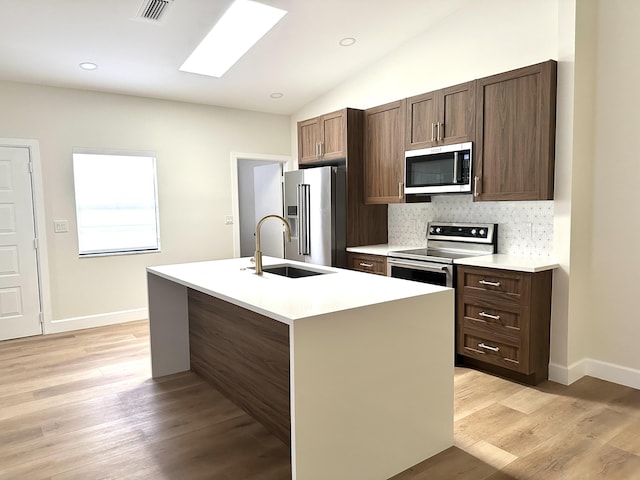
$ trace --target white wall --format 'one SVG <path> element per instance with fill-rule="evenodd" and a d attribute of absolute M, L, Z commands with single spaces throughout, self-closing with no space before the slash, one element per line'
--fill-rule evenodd
<path fill-rule="evenodd" d="M 2 82 L 0 86 L 0 136 L 8 138 L 27 138 L 39 140 L 43 170 L 52 308 L 49 319 L 59 322 L 46 325 L 48 331 L 107 323 L 120 312 L 145 309 L 147 304 L 145 266 L 231 257 L 233 253 L 232 227 L 224 225 L 225 215 L 231 214 L 231 151 L 246 151 L 270 154 L 290 154 L 289 117 L 125 96 Z M 154 151 L 157 157 L 162 253 L 78 259 L 71 152 L 73 147 L 87 147 Z M 53 220 L 69 219 L 70 233 L 53 234 Z"/>
<path fill-rule="evenodd" d="M 635 388 L 640 388 L 640 356 L 637 351 L 640 337 L 640 318 L 637 305 L 639 291 L 638 276 L 640 269 L 640 254 L 638 248 L 640 233 L 640 155 L 635 147 L 640 125 L 638 110 L 640 103 L 640 63 L 637 50 L 640 43 L 640 2 L 629 0 L 599 0 L 597 12 L 597 62 L 595 132 L 595 167 L 593 173 L 593 202 L 590 282 L 592 286 L 589 318 L 591 327 L 588 354 L 592 361 L 589 365 L 590 372 L 611 371 L 607 364 L 621 365 L 632 369 L 626 373 L 633 376 Z M 626 378 L 624 372 L 617 372 Z"/>

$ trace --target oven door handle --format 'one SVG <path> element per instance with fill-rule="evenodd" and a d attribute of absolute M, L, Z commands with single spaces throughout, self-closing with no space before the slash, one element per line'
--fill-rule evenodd
<path fill-rule="evenodd" d="M 435 264 L 431 264 L 423 262 L 418 262 L 407 260 L 391 259 L 386 260 L 390 266 L 406 267 L 435 272 L 439 273 L 448 269 L 448 265 Z"/>

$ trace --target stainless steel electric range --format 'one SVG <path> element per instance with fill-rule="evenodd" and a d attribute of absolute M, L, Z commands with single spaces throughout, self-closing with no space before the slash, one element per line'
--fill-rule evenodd
<path fill-rule="evenodd" d="M 426 238 L 426 247 L 421 248 L 393 251 L 389 252 L 387 258 L 387 275 L 393 277 L 450 287 L 454 286 L 454 260 L 476 256 L 497 253 L 497 236 L 498 224 L 456 223 L 430 222 L 427 229 Z"/>

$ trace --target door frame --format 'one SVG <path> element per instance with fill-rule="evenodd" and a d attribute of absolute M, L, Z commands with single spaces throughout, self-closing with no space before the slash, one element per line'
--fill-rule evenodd
<path fill-rule="evenodd" d="M 31 179 L 31 186 L 33 201 L 33 211 L 34 225 L 37 245 L 36 256 L 38 275 L 38 286 L 40 301 L 42 334 L 48 334 L 48 327 L 51 323 L 51 295 L 49 279 L 46 220 L 42 168 L 39 141 L 34 139 L 8 138 L 0 138 L 0 147 L 27 148 L 29 152 L 29 158 L 32 166 Z"/>
<path fill-rule="evenodd" d="M 233 234 L 233 258 L 239 258 L 241 250 L 240 243 L 239 203 L 238 174 L 238 160 L 250 160 L 265 161 L 282 164 L 283 173 L 290 170 L 292 160 L 292 156 L 265 154 L 257 154 L 249 153 L 231 152 L 231 189 L 232 211 L 233 222 L 232 226 Z"/>

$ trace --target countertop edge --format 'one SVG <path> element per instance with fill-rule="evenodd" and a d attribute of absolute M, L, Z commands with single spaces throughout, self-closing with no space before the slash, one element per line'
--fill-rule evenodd
<path fill-rule="evenodd" d="M 158 276 L 188 288 L 192 289 L 238 306 L 281 322 L 291 326 L 295 320 L 276 312 L 268 311 L 259 307 L 225 295 L 215 291 L 210 290 L 206 288 L 188 281 L 154 270 L 153 267 L 147 267 L 147 272 Z"/>
<path fill-rule="evenodd" d="M 394 251 L 401 250 L 405 250 L 413 248 L 420 248 L 415 246 L 400 245 L 380 244 L 375 245 L 359 246 L 351 247 L 347 247 L 347 252 L 352 253 L 356 253 L 372 255 L 388 256 L 389 252 Z"/>
<path fill-rule="evenodd" d="M 426 292 L 419 288 L 409 288 L 400 295 L 389 298 L 372 298 L 363 303 L 355 302 L 350 305 L 322 308 L 305 312 L 300 312 L 289 314 L 271 308 L 267 305 L 256 304 L 218 289 L 211 288 L 198 282 L 199 277 L 191 274 L 173 270 L 182 266 L 188 267 L 192 264 L 181 264 L 177 265 L 166 265 L 145 267 L 147 273 L 195 290 L 281 322 L 292 326 L 296 321 L 330 314 L 370 305 L 373 305 L 426 295 L 439 292 Z M 322 266 L 313 266 L 350 276 L 363 275 L 372 281 L 379 281 L 376 276 L 370 277 L 370 274 Z M 203 265 L 211 263 L 213 267 L 216 262 L 193 262 L 193 266 Z M 283 260 L 267 258 L 265 264 L 276 263 L 272 260 Z M 449 290 L 443 287 L 437 287 L 437 289 Z M 286 261 L 295 264 L 300 262 Z M 397 279 L 388 279 L 390 280 L 401 281 Z M 244 259 L 236 259 L 241 262 Z"/>
<path fill-rule="evenodd" d="M 555 269 L 561 267 L 554 258 L 543 258 L 533 257 L 515 256 L 503 254 L 495 254 L 493 255 L 480 256 L 454 260 L 454 264 L 458 265 L 491 268 L 514 271 L 518 271 L 530 273 L 536 273 Z"/>
<path fill-rule="evenodd" d="M 503 254 L 499 254 L 485 255 L 454 260 L 454 264 L 459 265 L 474 266 L 532 273 L 555 269 L 561 267 L 556 259 L 544 257 L 534 257 Z M 349 247 L 346 252 L 373 255 L 388 256 L 389 252 L 414 248 L 420 248 L 414 246 L 383 244 Z"/>

